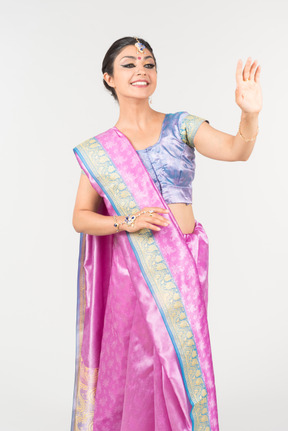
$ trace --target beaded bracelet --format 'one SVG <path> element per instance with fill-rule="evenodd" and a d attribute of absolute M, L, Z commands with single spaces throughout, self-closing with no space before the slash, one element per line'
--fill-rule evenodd
<path fill-rule="evenodd" d="M 115 215 L 113 215 L 114 221 L 114 227 L 115 227 L 117 228 L 116 233 L 119 232 L 119 228 L 121 225 L 125 223 L 125 219 L 123 222 L 119 223 L 118 223 Z"/>

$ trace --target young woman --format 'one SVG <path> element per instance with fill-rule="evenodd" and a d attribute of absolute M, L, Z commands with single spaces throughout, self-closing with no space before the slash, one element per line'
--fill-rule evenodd
<path fill-rule="evenodd" d="M 73 216 L 73 226 L 80 235 L 80 245 L 78 279 L 77 338 L 76 364 L 73 413 L 71 430 L 112 431 L 218 431 L 217 403 L 207 316 L 208 290 L 208 239 L 204 227 L 195 219 L 192 206 L 192 183 L 195 172 L 195 149 L 209 158 L 230 161 L 246 161 L 252 152 L 258 131 L 258 115 L 262 107 L 262 97 L 260 83 L 260 66 L 249 57 L 243 69 L 241 59 L 237 63 L 235 100 L 242 111 L 239 129 L 235 136 L 214 129 L 207 120 L 185 111 L 165 114 L 152 109 L 148 102 L 157 85 L 157 64 L 152 48 L 145 40 L 132 37 L 125 37 L 114 42 L 105 55 L 102 67 L 104 85 L 118 102 L 120 110 L 116 125 L 76 146 L 73 150 L 82 170 Z"/>

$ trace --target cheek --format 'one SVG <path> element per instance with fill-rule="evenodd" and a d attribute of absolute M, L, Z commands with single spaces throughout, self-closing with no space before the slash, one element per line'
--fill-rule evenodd
<path fill-rule="evenodd" d="M 153 83 L 153 85 L 156 85 L 157 83 L 157 73 L 156 72 L 150 77 L 153 79 L 151 79 Z"/>
<path fill-rule="evenodd" d="M 157 73 L 155 69 L 154 70 L 150 72 L 153 72 L 151 74 L 154 80 L 157 81 Z"/>
<path fill-rule="evenodd" d="M 130 71 L 129 68 L 125 68 L 117 65 L 117 67 L 115 64 L 114 69 L 114 79 L 120 82 L 122 80 L 129 75 Z"/>
<path fill-rule="evenodd" d="M 133 72 L 129 69 L 125 69 L 121 71 L 122 72 L 118 74 L 117 77 L 118 86 L 125 87 L 129 86 L 130 84 L 128 83 L 132 80 L 133 74 Z"/>

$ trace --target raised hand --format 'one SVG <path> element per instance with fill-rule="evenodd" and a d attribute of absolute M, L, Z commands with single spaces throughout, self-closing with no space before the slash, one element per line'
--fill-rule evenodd
<path fill-rule="evenodd" d="M 257 59 L 252 63 L 252 58 L 248 57 L 245 65 L 243 71 L 242 70 L 243 65 L 241 59 L 238 60 L 236 71 L 236 81 L 235 100 L 238 105 L 244 113 L 259 113 L 262 108 L 262 92 L 260 84 L 260 65 L 257 66 Z"/>

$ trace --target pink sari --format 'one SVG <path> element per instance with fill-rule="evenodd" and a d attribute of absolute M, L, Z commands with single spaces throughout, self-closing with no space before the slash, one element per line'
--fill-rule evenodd
<path fill-rule="evenodd" d="M 208 280 L 208 238 L 202 225 L 198 220 L 192 234 L 183 234 L 171 212 L 166 216 L 172 223 L 157 233 L 146 228 L 134 233 L 123 232 L 105 236 L 80 235 L 80 245 L 78 279 L 76 368 L 71 431 L 218 431 L 217 407 L 214 376 L 207 318 Z M 169 209 L 129 140 L 114 127 L 74 148 L 76 158 L 95 189 L 104 199 L 99 212 L 105 215 L 125 215 L 133 213 L 147 206 L 155 206 Z"/>

